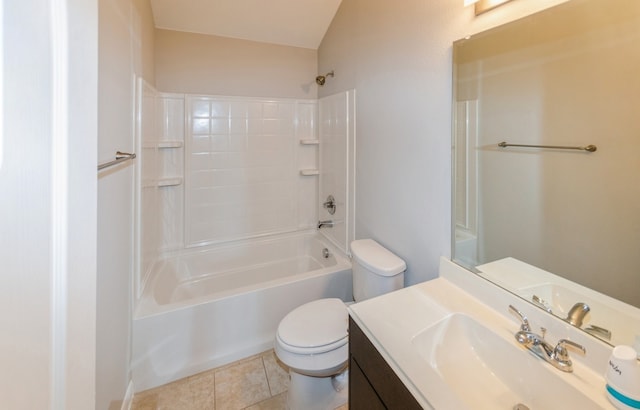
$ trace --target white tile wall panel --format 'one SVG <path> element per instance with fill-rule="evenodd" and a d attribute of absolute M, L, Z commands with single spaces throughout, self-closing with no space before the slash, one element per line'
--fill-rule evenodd
<path fill-rule="evenodd" d="M 318 168 L 318 145 L 303 145 L 298 142 L 302 139 L 318 139 L 317 119 L 318 113 L 318 105 L 317 101 L 299 103 L 296 108 L 295 129 L 296 140 L 298 144 L 297 155 L 298 170 L 305 169 L 314 169 Z M 297 188 L 298 216 L 298 225 L 300 228 L 311 227 L 315 227 L 318 220 L 318 178 L 298 175 Z"/>
<path fill-rule="evenodd" d="M 245 136 L 249 127 L 247 126 L 248 120 L 245 113 L 245 116 L 239 117 L 231 117 L 229 123 L 229 133 L 232 135 Z"/>
<path fill-rule="evenodd" d="M 210 116 L 210 102 L 206 100 L 200 100 L 196 98 L 192 98 L 190 107 L 191 107 L 190 113 L 192 118 L 200 118 L 198 117 L 209 118 Z"/>
<path fill-rule="evenodd" d="M 212 153 L 208 152 L 204 152 L 200 151 L 195 153 L 191 153 L 189 160 L 192 171 L 199 171 L 204 170 L 213 169 Z"/>
<path fill-rule="evenodd" d="M 355 113 L 355 91 L 351 90 L 319 99 L 319 114 L 320 118 L 319 135 L 320 144 L 319 161 L 320 172 L 319 185 L 319 220 L 333 220 L 335 225 L 331 228 L 324 228 L 321 232 L 329 239 L 346 252 L 349 252 L 349 245 L 354 236 L 353 223 L 354 199 L 355 130 L 353 120 Z M 334 216 L 321 206 L 329 194 L 335 198 L 337 207 Z"/>
<path fill-rule="evenodd" d="M 191 174 L 190 179 L 190 183 L 191 189 L 197 189 L 206 187 L 212 185 L 214 180 L 216 171 L 212 170 L 204 170 L 200 171 L 196 171 Z"/>
<path fill-rule="evenodd" d="M 159 104 L 158 115 L 159 142 L 175 142 L 180 143 L 166 148 L 159 148 L 159 156 L 158 161 L 160 169 L 159 178 L 180 178 L 183 182 L 184 176 L 185 154 L 184 146 L 185 126 L 185 99 L 183 94 L 159 94 L 158 99 Z M 160 247 L 161 251 L 180 249 L 184 247 L 184 181 L 182 184 L 160 187 L 158 196 L 160 215 L 159 221 L 160 231 Z"/>
<path fill-rule="evenodd" d="M 317 105 L 316 101 L 207 96 L 187 96 L 187 122 L 185 178 L 185 240 L 187 246 L 226 241 L 239 238 L 311 227 L 316 224 L 317 178 L 301 178 L 298 173 L 301 165 L 311 168 L 317 167 L 317 147 L 300 146 L 299 139 L 314 134 Z"/>
<path fill-rule="evenodd" d="M 183 225 L 184 190 L 182 185 L 162 186 L 164 179 L 182 180 L 184 172 L 184 96 L 179 94 L 161 94 L 142 81 L 138 117 L 138 163 L 140 168 L 139 185 L 139 201 L 137 210 L 139 251 L 137 267 L 138 273 L 136 284 L 138 295 L 144 285 L 147 276 L 162 251 L 184 247 Z"/>
<path fill-rule="evenodd" d="M 256 118 L 261 119 L 263 118 L 263 103 L 258 101 L 248 101 L 247 104 L 247 117 L 248 119 L 252 119 Z"/>
<path fill-rule="evenodd" d="M 160 247 L 161 251 L 168 251 L 182 248 L 184 242 L 183 231 L 183 227 L 184 199 L 183 201 L 184 190 L 182 185 L 178 186 L 165 187 L 159 188 L 159 193 L 158 198 L 160 202 L 162 219 L 160 235 L 161 241 Z"/>
<path fill-rule="evenodd" d="M 159 177 L 173 177 L 177 176 L 180 177 L 183 175 L 184 159 L 183 149 L 179 148 L 162 148 L 157 150 L 157 166 L 159 170 Z"/>
<path fill-rule="evenodd" d="M 161 140 L 170 141 L 184 141 L 184 96 L 182 95 L 161 94 L 159 100 L 162 105 L 160 112 L 158 113 L 160 122 L 160 130 Z"/>
<path fill-rule="evenodd" d="M 198 154 L 202 153 L 207 154 L 211 151 L 211 137 L 208 135 L 191 135 L 191 154 Z"/>
<path fill-rule="evenodd" d="M 279 104 L 276 102 L 270 103 L 272 102 L 265 102 L 262 106 L 262 118 L 265 119 L 278 119 L 279 117 Z"/>
<path fill-rule="evenodd" d="M 136 233 L 138 244 L 135 257 L 138 274 L 135 281 L 136 295 L 140 295 L 145 282 L 151 270 L 152 265 L 159 256 L 159 244 L 157 232 L 157 226 L 154 222 L 158 218 L 159 212 L 156 206 L 157 202 L 157 190 L 155 182 L 158 172 L 157 159 L 158 153 L 154 141 L 157 130 L 156 120 L 157 116 L 157 92 L 140 78 L 137 93 L 137 106 L 136 143 L 138 153 L 136 183 L 139 194 L 137 198 Z"/>
<path fill-rule="evenodd" d="M 263 121 L 262 119 L 258 119 L 254 117 L 251 117 L 247 119 L 247 131 L 248 135 L 261 135 L 262 133 Z"/>
<path fill-rule="evenodd" d="M 191 124 L 191 135 L 210 135 L 210 118 L 193 118 Z"/>
<path fill-rule="evenodd" d="M 262 129 L 261 136 L 276 136 L 280 134 L 280 119 L 263 119 L 262 124 Z"/>
<path fill-rule="evenodd" d="M 222 100 L 214 99 L 209 99 L 211 110 L 211 118 L 228 118 L 230 110 L 229 111 L 230 102 Z"/>
<path fill-rule="evenodd" d="M 308 100 L 273 99 L 170 94 L 159 93 L 149 89 L 140 122 L 142 128 L 141 171 L 147 184 L 141 189 L 142 254 L 148 266 L 158 257 L 158 253 L 201 244 L 222 242 L 245 237 L 315 227 L 319 213 L 319 177 L 300 176 L 300 169 L 315 169 L 319 167 L 319 146 L 299 144 L 301 139 L 318 139 L 318 101 Z M 158 187 L 158 180 L 175 177 L 184 178 L 184 184 Z M 339 112 L 334 110 L 331 121 L 326 124 L 328 131 L 339 126 Z"/>
<path fill-rule="evenodd" d="M 229 101 L 229 116 L 232 118 L 246 119 L 248 116 L 249 102 L 247 101 L 235 100 L 237 101 Z"/>

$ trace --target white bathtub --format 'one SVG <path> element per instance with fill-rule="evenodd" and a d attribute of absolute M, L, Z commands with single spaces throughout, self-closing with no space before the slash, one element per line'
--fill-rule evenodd
<path fill-rule="evenodd" d="M 144 390 L 252 355 L 272 348 L 278 322 L 292 309 L 306 302 L 325 297 L 336 297 L 346 301 L 352 300 L 351 265 L 347 257 L 320 235 L 311 231 L 249 240 L 186 252 L 164 260 L 156 264 L 136 309 L 133 322 L 133 379 L 136 391 Z M 324 259 L 323 252 L 326 247 L 331 255 Z"/>

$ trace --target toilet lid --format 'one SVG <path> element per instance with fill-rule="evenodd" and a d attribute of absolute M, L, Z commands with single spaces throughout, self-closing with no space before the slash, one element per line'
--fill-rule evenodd
<path fill-rule="evenodd" d="M 342 300 L 335 298 L 327 298 L 314 301 L 303 305 L 295 309 L 285 316 L 278 328 L 278 337 L 282 342 L 291 347 L 296 351 L 302 349 L 309 353 L 320 353 L 338 348 L 348 342 L 348 315 L 346 306 Z"/>

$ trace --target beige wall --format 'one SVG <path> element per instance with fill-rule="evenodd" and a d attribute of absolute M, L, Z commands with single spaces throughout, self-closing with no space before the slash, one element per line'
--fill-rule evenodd
<path fill-rule="evenodd" d="M 135 11 L 132 19 L 133 29 L 137 32 L 134 38 L 134 44 L 136 48 L 133 59 L 136 61 L 135 72 L 142 77 L 150 84 L 155 86 L 155 26 L 152 9 L 149 0 L 131 0 Z"/>
<path fill-rule="evenodd" d="M 316 50 L 271 44 L 207 35 L 164 30 L 156 30 L 155 42 L 156 88 L 161 91 L 200 94 L 236 96 L 295 98 L 317 98 L 317 88 L 315 81 L 317 65 L 317 55 Z"/>
<path fill-rule="evenodd" d="M 451 53 L 452 42 L 467 35 L 507 22 L 558 3 L 563 0 L 524 0 L 514 1 L 478 17 L 473 16 L 473 7 L 464 8 L 460 0 L 404 0 L 399 8 L 398 3 L 384 0 L 344 0 L 318 51 L 319 72 L 335 69 L 336 75 L 318 92 L 321 97 L 352 88 L 357 90 L 356 113 L 356 238 L 371 237 L 381 242 L 406 260 L 408 265 L 407 284 L 414 284 L 437 276 L 439 255 L 450 255 L 451 193 L 451 112 L 452 76 Z"/>

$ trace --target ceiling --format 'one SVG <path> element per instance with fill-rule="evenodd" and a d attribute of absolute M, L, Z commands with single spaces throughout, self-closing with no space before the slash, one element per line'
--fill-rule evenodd
<path fill-rule="evenodd" d="M 150 0 L 156 28 L 221 36 L 312 49 L 317 49 L 342 0 Z"/>

